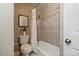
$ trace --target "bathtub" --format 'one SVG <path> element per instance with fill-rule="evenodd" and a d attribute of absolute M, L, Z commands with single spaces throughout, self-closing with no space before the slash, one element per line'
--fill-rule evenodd
<path fill-rule="evenodd" d="M 59 49 L 60 51 L 59 47 L 57 47 L 51 44 L 44 41 L 39 41 L 37 49 L 35 52 L 38 56 L 59 56 L 60 54 Z"/>

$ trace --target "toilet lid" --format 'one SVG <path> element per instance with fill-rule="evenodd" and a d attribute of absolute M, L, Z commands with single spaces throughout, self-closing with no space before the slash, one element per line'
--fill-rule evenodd
<path fill-rule="evenodd" d="M 32 46 L 29 44 L 22 44 L 21 47 L 21 51 L 26 53 L 27 52 L 31 52 L 32 50 Z"/>

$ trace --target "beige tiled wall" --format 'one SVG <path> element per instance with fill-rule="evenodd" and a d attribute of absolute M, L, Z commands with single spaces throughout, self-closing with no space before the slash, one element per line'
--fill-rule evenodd
<path fill-rule="evenodd" d="M 38 38 L 39 40 L 43 40 L 55 45 L 59 47 L 60 43 L 60 4 L 54 3 L 47 4 L 46 2 L 46 4 L 42 3 L 44 4 L 39 4 L 37 8 L 36 7 L 37 11 L 37 24 Z"/>
<path fill-rule="evenodd" d="M 28 16 L 28 20 L 29 24 L 28 22 L 29 25 L 26 29 L 26 34 L 29 35 L 30 35 L 30 27 L 31 15 L 32 4 L 26 3 L 15 3 L 14 6 L 14 37 L 15 49 L 13 50 L 18 51 L 18 45 L 15 44 L 18 43 L 18 37 L 21 35 L 23 35 L 23 31 L 21 31 L 22 29 L 22 27 L 19 27 L 18 24 L 18 16 L 19 14 L 23 15 Z"/>

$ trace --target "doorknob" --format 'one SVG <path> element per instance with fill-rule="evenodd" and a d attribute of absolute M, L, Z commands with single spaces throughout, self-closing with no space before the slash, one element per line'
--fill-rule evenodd
<path fill-rule="evenodd" d="M 71 40 L 67 38 L 65 40 L 66 45 L 67 44 L 71 44 Z"/>

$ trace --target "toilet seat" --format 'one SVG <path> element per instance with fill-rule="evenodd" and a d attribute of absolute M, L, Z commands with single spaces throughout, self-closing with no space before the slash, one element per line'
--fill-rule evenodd
<path fill-rule="evenodd" d="M 24 53 L 30 53 L 32 50 L 32 46 L 29 44 L 22 44 L 21 47 L 21 52 Z"/>

